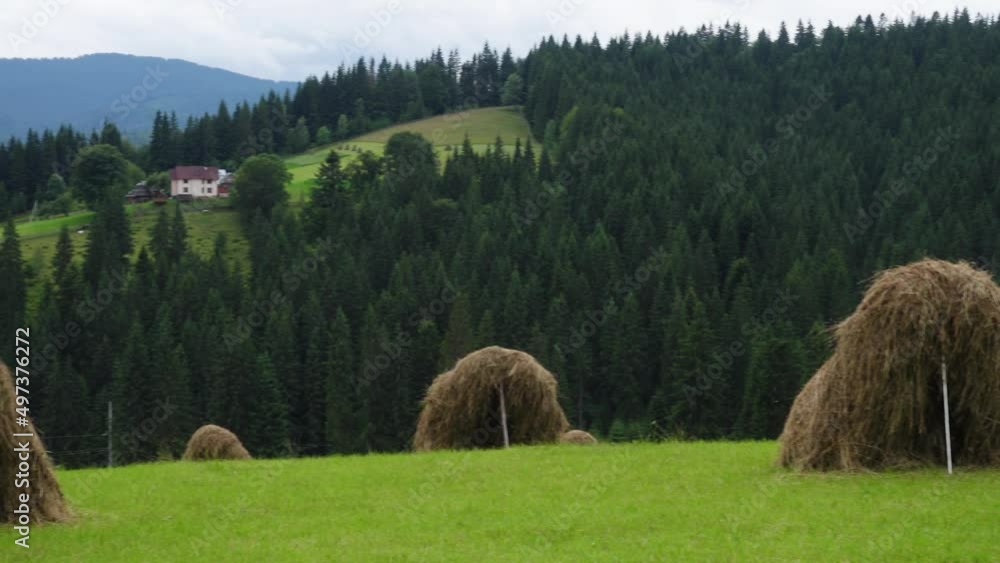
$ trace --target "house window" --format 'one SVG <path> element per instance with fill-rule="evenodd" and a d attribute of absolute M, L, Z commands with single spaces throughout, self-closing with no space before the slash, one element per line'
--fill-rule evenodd
<path fill-rule="evenodd" d="M 186 185 L 183 189 L 183 191 L 184 193 L 188 193 L 189 189 Z"/>
<path fill-rule="evenodd" d="M 185 185 L 186 184 L 188 183 L 188 179 L 184 179 L 183 181 Z"/>

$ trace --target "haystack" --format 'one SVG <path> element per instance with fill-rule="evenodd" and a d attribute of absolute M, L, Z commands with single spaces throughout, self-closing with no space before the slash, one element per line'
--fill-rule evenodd
<path fill-rule="evenodd" d="M 560 439 L 560 442 L 568 444 L 590 445 L 598 443 L 598 440 L 591 434 L 585 431 L 577 429 L 573 429 L 563 434 Z"/>
<path fill-rule="evenodd" d="M 1000 289 L 988 274 L 965 263 L 952 263 L 930 259 L 881 272 L 874 280 L 856 311 L 835 328 L 836 348 L 831 358 L 820 368 L 796 398 L 781 436 L 780 464 L 808 470 L 836 470 L 873 469 L 944 463 L 946 459 L 943 402 L 942 361 L 947 367 L 952 449 L 956 465 L 1000 465 Z"/>
<path fill-rule="evenodd" d="M 26 504 L 32 523 L 68 521 L 70 513 L 53 472 L 51 460 L 30 419 L 25 427 L 17 424 L 17 419 L 14 381 L 8 367 L 0 361 L 0 522 L 10 522 L 16 525 L 26 525 L 19 514 L 24 512 L 22 504 Z M 23 444 L 27 444 L 30 451 L 27 470 L 28 487 L 15 487 L 23 478 L 21 452 L 17 451 Z M 23 494 L 29 494 L 28 503 L 22 503 L 19 497 Z M 14 437 L 15 433 L 29 434 L 33 437 Z"/>
<path fill-rule="evenodd" d="M 250 455 L 236 435 L 230 431 L 219 426 L 209 424 L 201 427 L 191 436 L 182 459 L 195 461 L 204 460 L 224 460 L 251 459 Z"/>
<path fill-rule="evenodd" d="M 556 379 L 528 353 L 492 346 L 471 353 L 458 361 L 453 369 L 438 376 L 428 389 L 414 439 L 415 449 L 422 450 L 501 447 L 505 445 L 505 427 L 509 444 L 556 443 L 569 425 L 557 398 Z"/>

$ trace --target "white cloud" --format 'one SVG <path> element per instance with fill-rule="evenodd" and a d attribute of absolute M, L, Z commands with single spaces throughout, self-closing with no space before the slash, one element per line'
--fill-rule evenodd
<path fill-rule="evenodd" d="M 587 39 L 596 32 L 602 40 L 625 31 L 662 33 L 683 27 L 690 30 L 707 23 L 741 22 L 755 34 L 759 29 L 775 30 L 783 19 L 791 28 L 798 19 L 810 20 L 819 28 L 828 20 L 846 26 L 859 14 L 886 15 L 891 19 L 916 13 L 952 12 L 957 4 L 933 0 L 881 0 L 802 3 L 783 0 L 705 0 L 677 3 L 648 0 L 519 0 L 488 2 L 456 2 L 452 0 L 370 0 L 343 2 L 319 0 L 6 0 L 0 19 L 0 57 L 65 57 L 97 52 L 117 52 L 185 59 L 258 77 L 298 80 L 306 75 L 335 69 L 342 61 L 360 56 L 406 60 L 425 56 L 436 47 L 460 49 L 464 58 L 481 49 L 484 40 L 501 49 L 509 45 L 517 55 L 522 55 L 544 36 L 581 35 Z M 972 13 L 996 14 L 997 8 L 982 0 L 964 3 Z"/>

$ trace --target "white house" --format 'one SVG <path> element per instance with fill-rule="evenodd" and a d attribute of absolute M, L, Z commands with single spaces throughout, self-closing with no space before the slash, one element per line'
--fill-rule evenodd
<path fill-rule="evenodd" d="M 219 168 L 207 166 L 178 166 L 170 170 L 170 179 L 171 183 L 170 196 L 180 199 L 187 199 L 209 197 L 219 197 L 219 181 L 221 177 Z"/>

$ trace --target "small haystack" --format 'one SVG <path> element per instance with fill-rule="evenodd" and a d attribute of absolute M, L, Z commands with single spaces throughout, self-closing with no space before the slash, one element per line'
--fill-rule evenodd
<path fill-rule="evenodd" d="M 503 447 L 506 441 L 512 444 L 556 443 L 569 426 L 558 400 L 556 379 L 528 353 L 492 346 L 471 353 L 458 361 L 453 369 L 438 376 L 427 391 L 414 440 L 415 450 Z"/>
<path fill-rule="evenodd" d="M 925 260 L 879 273 L 854 313 L 835 328 L 836 348 L 834 354 L 807 383 L 794 402 L 781 437 L 780 463 L 800 470 L 853 470 L 944 463 L 946 459 L 941 368 L 943 361 L 947 366 L 953 456 L 957 465 L 1000 465 L 1000 289 L 988 274 L 965 263 Z"/>
<path fill-rule="evenodd" d="M 14 381 L 8 367 L 0 361 L 0 522 L 8 522 L 21 526 L 28 524 L 20 518 L 26 507 L 32 523 L 68 521 L 70 513 L 53 472 L 51 460 L 30 419 L 25 427 L 17 424 L 16 403 Z M 22 454 L 29 456 L 26 472 L 22 471 Z M 26 475 L 29 487 L 25 488 L 16 486 Z M 23 494 L 29 494 L 28 503 L 22 503 L 19 496 Z M 30 451 L 29 455 L 19 451 L 25 443 Z M 14 437 L 15 433 L 32 434 L 32 437 Z"/>
<path fill-rule="evenodd" d="M 560 439 L 560 442 L 568 444 L 588 445 L 597 444 L 598 440 L 591 434 L 585 431 L 577 429 L 573 429 L 563 434 Z"/>
<path fill-rule="evenodd" d="M 207 460 L 228 460 L 251 459 L 250 455 L 236 435 L 230 431 L 222 427 L 210 424 L 202 426 L 193 434 L 188 443 L 182 459 L 194 461 Z"/>

